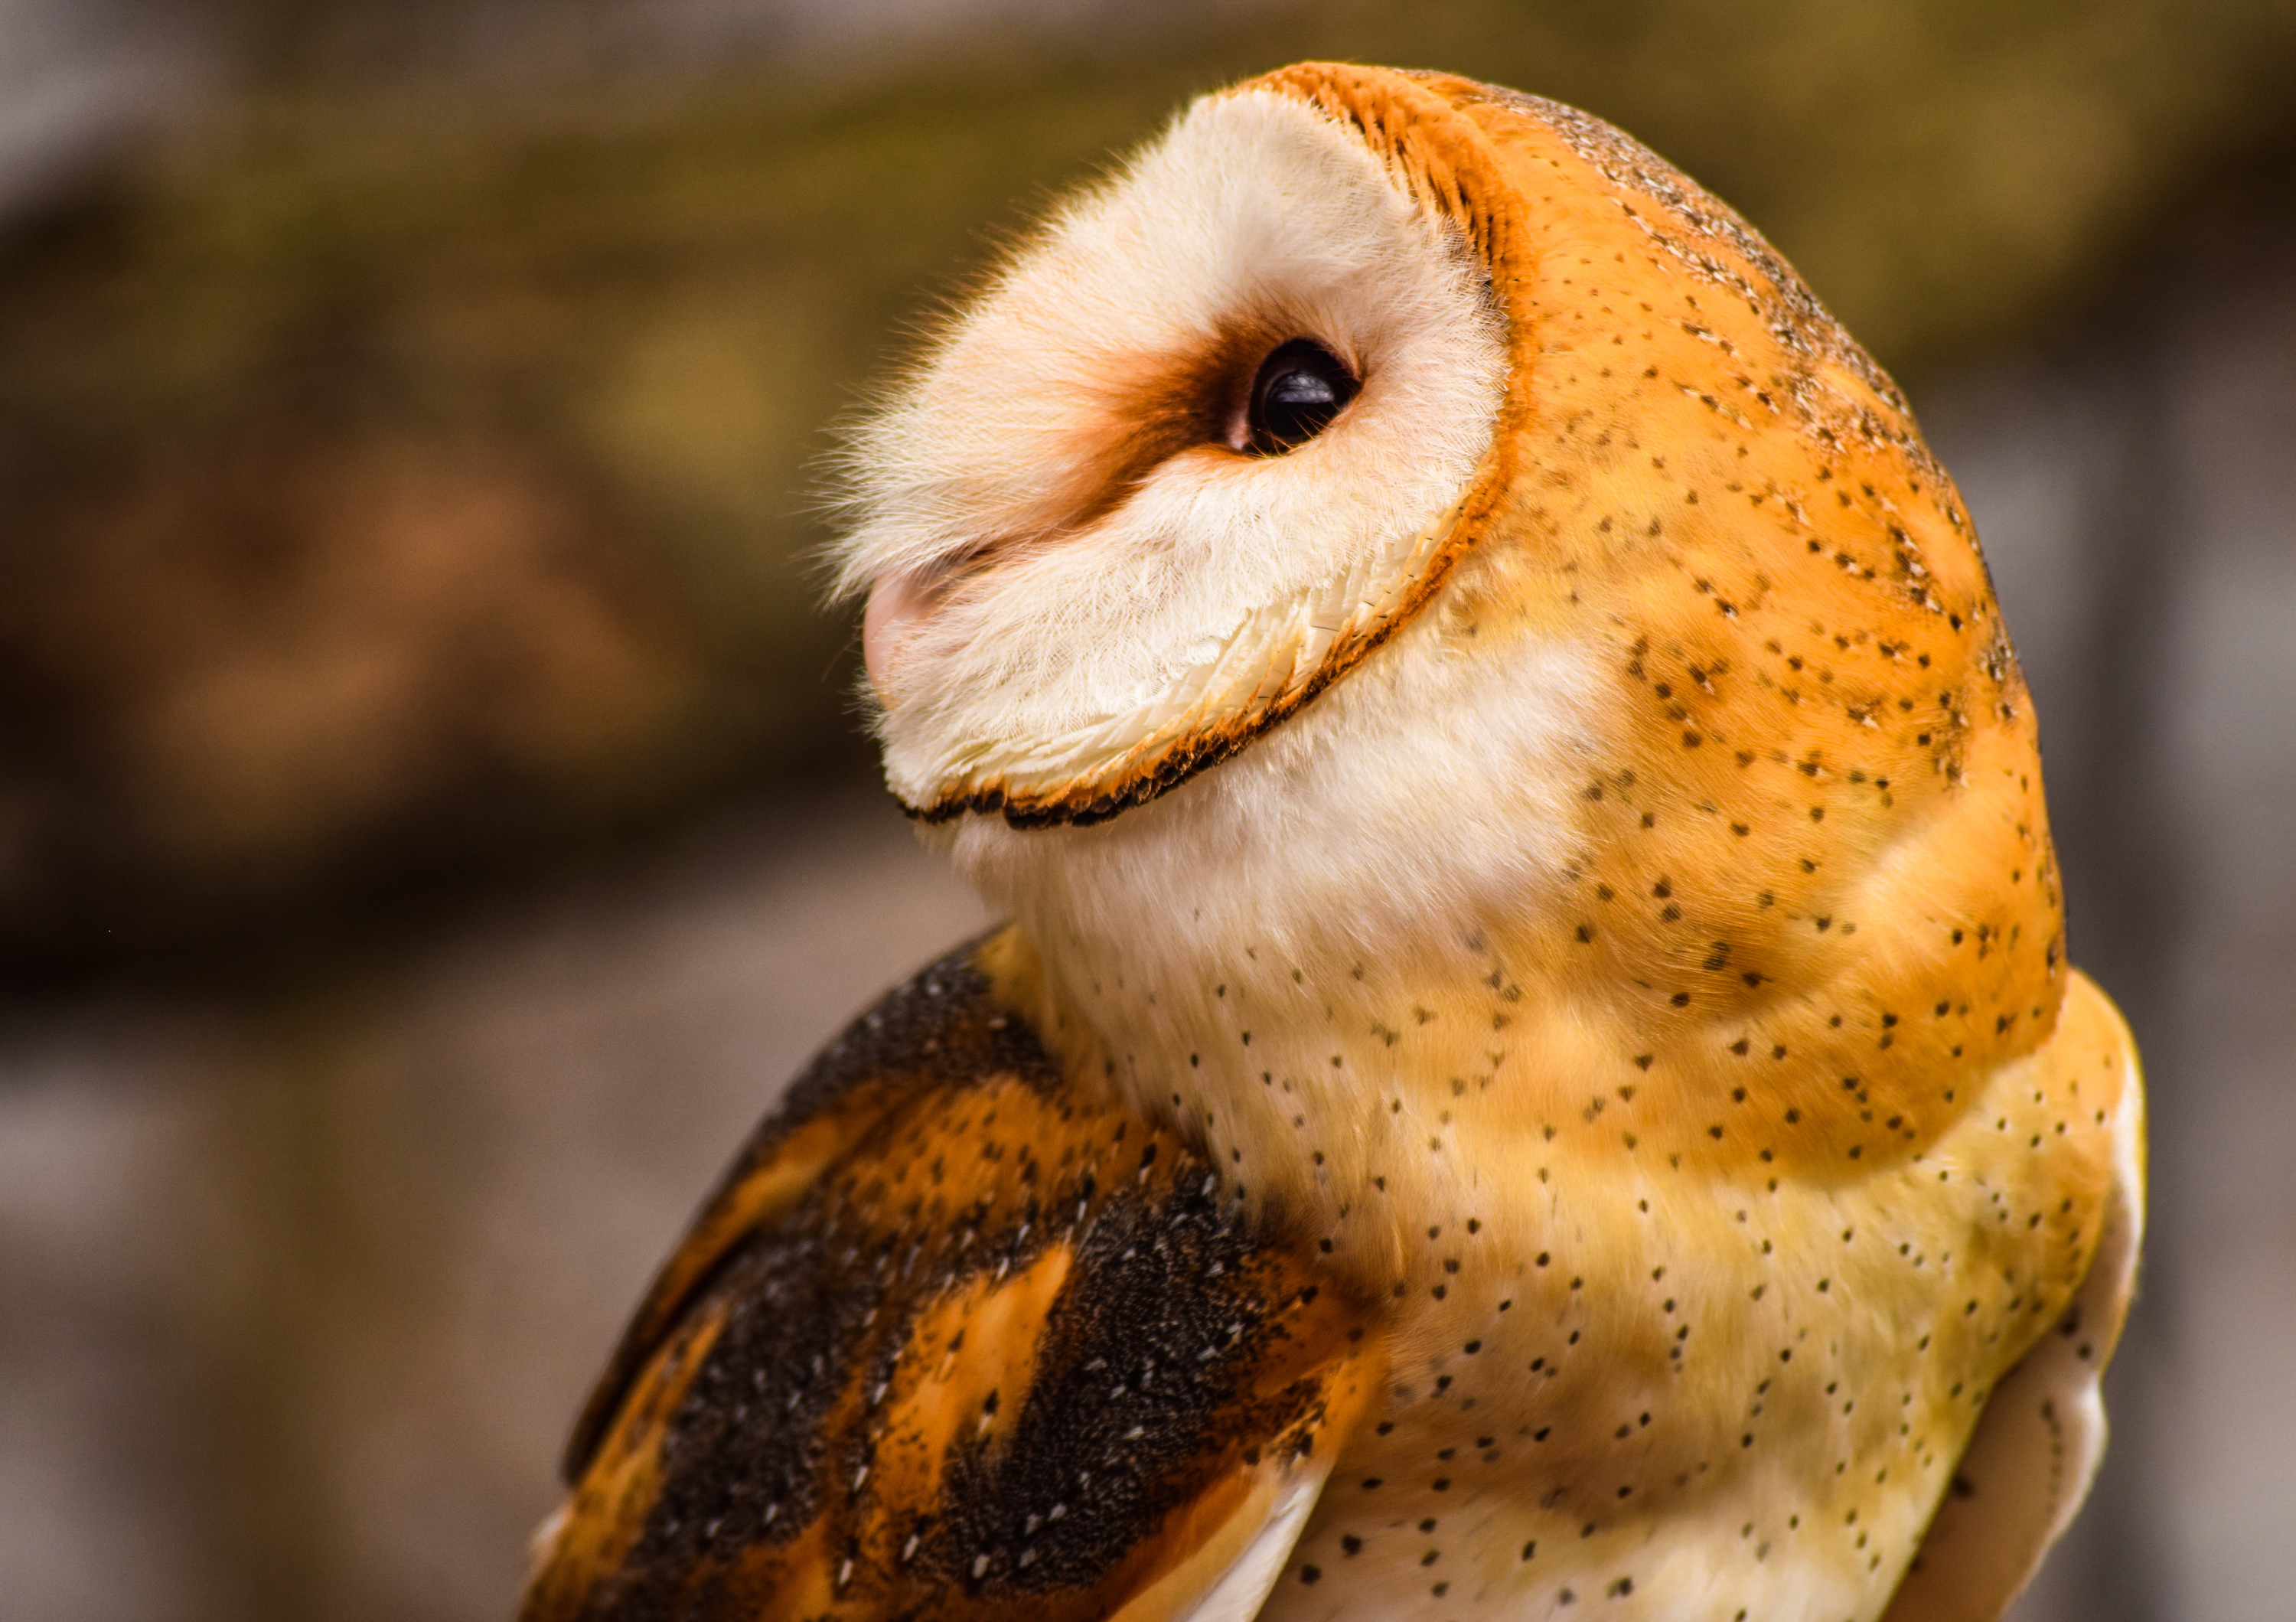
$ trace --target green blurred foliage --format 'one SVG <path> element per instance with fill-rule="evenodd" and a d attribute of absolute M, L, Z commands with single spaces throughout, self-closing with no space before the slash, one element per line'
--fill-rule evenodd
<path fill-rule="evenodd" d="M 286 52 L 189 135 L 97 174 L 0 242 L 0 967 L 76 975 L 286 958 L 406 914 L 409 900 L 458 898 L 671 825 L 733 794 L 801 794 L 868 767 L 856 718 L 848 617 L 822 611 L 813 557 L 825 533 L 813 471 L 833 423 L 1035 207 L 1150 131 L 1188 93 L 1305 55 L 1438 66 L 1579 103 L 1642 135 L 1767 231 L 1886 365 L 1925 373 L 2064 320 L 2214 165 L 2279 133 L 2296 45 L 2296 8 L 2250 0 L 1775 0 L 1764 4 L 1339 1 L 1131 34 L 1103 51 L 1004 34 L 830 83 L 740 65 L 706 74 L 584 71 L 503 85 L 475 70 L 369 72 Z M 301 13 L 255 5 L 233 13 L 248 28 Z"/>

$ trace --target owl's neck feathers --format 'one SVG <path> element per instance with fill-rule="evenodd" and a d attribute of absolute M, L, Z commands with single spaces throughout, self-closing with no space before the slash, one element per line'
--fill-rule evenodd
<path fill-rule="evenodd" d="M 997 954 L 1001 979 L 1080 1079 L 1114 1087 L 1131 1106 L 1202 1138 L 1243 1187 L 1276 1196 L 1323 1233 L 1352 1225 L 1356 1186 L 1398 1160 L 1381 1139 L 1440 1134 L 1447 1074 L 1489 1075 L 1488 1000 L 1505 958 L 1567 902 L 1578 842 L 1570 815 L 1600 737 L 1600 679 L 1584 649 L 1524 643 L 1502 659 L 1472 656 L 1480 627 L 1439 611 L 1424 616 L 1366 666 L 1254 748 L 1163 798 L 1097 827 L 1017 831 L 995 819 L 973 817 L 945 838 L 959 868 L 1020 926 Z"/>
<path fill-rule="evenodd" d="M 961 870 L 1019 926 L 996 957 L 1001 979 L 1079 1079 L 1112 1086 L 1135 1108 L 1199 1136 L 1237 1180 L 1375 1277 L 1390 1277 L 1423 1213 L 1472 1208 L 1478 1179 L 1545 1176 L 1549 1164 L 1641 1165 L 1660 1200 L 1686 1175 L 1857 1176 L 1922 1152 L 1971 1107 L 1984 1072 L 2046 1037 L 2062 993 L 2057 910 L 2021 690 L 1956 735 L 1929 781 L 1895 784 L 1848 765 L 1841 711 L 1788 704 L 1647 608 L 1651 577 L 1678 572 L 1626 554 L 1569 572 L 1505 546 L 1470 561 L 1426 613 L 1359 670 L 1253 749 L 1162 799 L 1097 827 L 1020 831 L 981 816 L 939 832 Z M 1685 771 L 1684 713 L 1721 751 L 1767 723 L 1775 745 L 1720 785 Z M 1907 661 L 1909 695 L 1976 674 Z M 1695 707 L 1653 697 L 1669 673 Z"/>

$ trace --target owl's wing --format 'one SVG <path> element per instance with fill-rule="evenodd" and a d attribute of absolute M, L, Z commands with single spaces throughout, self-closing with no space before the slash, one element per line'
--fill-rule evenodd
<path fill-rule="evenodd" d="M 1259 1609 L 1348 1435 L 1378 1394 L 1383 1372 L 1357 1307 L 1317 1282 L 1308 1264 L 1254 1224 L 1238 1190 L 1175 1136 L 1075 1094 L 963 954 L 891 995 L 824 1054 L 709 1204 L 655 1285 L 591 1404 L 569 1458 L 573 1494 L 544 1535 L 522 1614 L 527 1622 L 666 1616 L 754 1622 L 819 1618 L 1242 1618 Z"/>
<path fill-rule="evenodd" d="M 2113 1186 L 2088 1274 L 2069 1311 L 1996 1387 L 1908 1573 L 1882 1622 L 1990 1622 L 2006 1610 L 2079 1511 L 2103 1452 L 2107 1429 L 2100 1382 L 2132 1299 L 2145 1200 L 2144 1098 L 2133 1041 L 2113 1005 L 2090 980 L 2074 972 L 2058 1031 L 2045 1055 L 2070 1067 L 2106 1112 L 2112 1127 Z"/>
<path fill-rule="evenodd" d="M 785 1216 L 816 1184 L 825 1169 L 851 1150 L 901 1101 L 931 1086 L 942 1075 L 982 1072 L 1042 1061 L 1032 1041 L 1001 1020 L 993 1029 L 975 1007 L 986 992 L 972 959 L 990 936 L 960 946 L 890 992 L 815 1057 L 755 1132 L 701 1208 L 685 1236 L 654 1277 L 574 1426 L 561 1466 L 569 1486 L 579 1483 L 633 1381 L 660 1349 L 700 1290 L 742 1241 Z"/>

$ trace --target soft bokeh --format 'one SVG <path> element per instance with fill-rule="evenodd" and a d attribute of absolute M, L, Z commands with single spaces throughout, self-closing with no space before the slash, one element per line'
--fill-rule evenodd
<path fill-rule="evenodd" d="M 826 437 L 1013 229 L 1200 87 L 1308 54 L 1444 67 L 1578 102 L 1632 129 L 1750 214 L 1904 382 L 1975 514 L 2040 708 L 2077 957 L 2123 1002 L 2152 1076 L 2156 1212 L 2144 1297 L 2111 1386 L 2118 1437 L 2095 1501 L 2020 1622 L 2278 1622 L 2296 1591 L 2296 10 L 2273 0 L 1632 0 L 1628 3 L 945 0 L 0 0 L 0 1611 L 43 1622 L 505 1618 L 563 1429 L 630 1302 L 707 1182 L 806 1053 L 876 990 L 985 920 L 877 790 L 856 717 L 850 618 L 818 603 Z"/>

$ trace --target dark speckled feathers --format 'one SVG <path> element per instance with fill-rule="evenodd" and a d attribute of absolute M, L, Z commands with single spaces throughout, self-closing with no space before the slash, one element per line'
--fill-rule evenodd
<path fill-rule="evenodd" d="M 532 1622 L 610 1617 L 1162 1616 L 1185 1611 L 1265 1527 L 1287 1483 L 1319 1476 L 1380 1380 L 1354 1308 L 1318 1286 L 1247 1219 L 1240 1193 L 1174 1136 L 1073 1094 L 1021 1020 L 1000 1010 L 966 952 L 944 960 L 890 995 L 823 1054 L 753 1141 L 661 1275 L 600 1387 L 570 1454 L 575 1495 L 548 1540 L 523 1613 Z"/>
<path fill-rule="evenodd" d="M 570 1436 L 562 1468 L 570 1485 L 578 1482 L 631 1380 L 659 1348 L 697 1290 L 742 1240 L 795 1206 L 832 1160 L 850 1148 L 894 1106 L 946 1072 L 1038 1074 L 1045 1060 L 1033 1037 L 984 1004 L 982 977 L 970 965 L 979 941 L 961 946 L 890 992 L 816 1055 L 784 1094 L 782 1104 L 760 1124 L 698 1213 L 688 1233 L 653 1280 Z"/>

